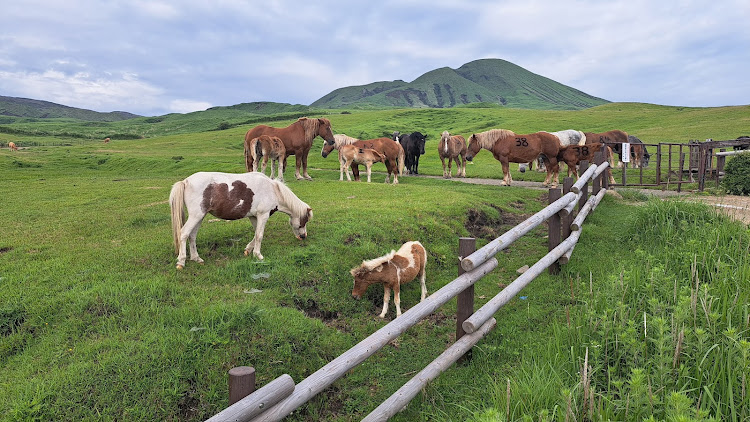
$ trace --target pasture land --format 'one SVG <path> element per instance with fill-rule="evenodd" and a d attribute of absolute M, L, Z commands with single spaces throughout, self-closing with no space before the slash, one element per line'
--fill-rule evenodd
<path fill-rule="evenodd" d="M 293 168 L 285 173 L 289 187 L 315 210 L 306 242 L 295 240 L 285 216 L 278 213 L 269 220 L 263 243 L 264 263 L 241 255 L 252 234 L 249 221 L 204 221 L 197 244 L 205 265 L 188 262 L 184 271 L 176 272 L 166 200 L 172 183 L 200 170 L 243 172 L 242 138 L 249 125 L 219 131 L 195 132 L 129 140 L 71 142 L 71 146 L 36 145 L 16 152 L 0 149 L 0 168 L 5 180 L 0 189 L 0 353 L 0 420 L 203 420 L 226 406 L 226 371 L 236 365 L 256 367 L 259 386 L 287 372 L 298 382 L 384 324 L 377 316 L 383 301 L 381 288 L 371 288 L 359 302 L 351 298 L 352 279 L 348 271 L 365 259 L 383 254 L 409 240 L 420 240 L 428 250 L 427 287 L 431 293 L 456 277 L 457 237 L 473 235 L 481 246 L 544 206 L 541 191 L 512 187 L 483 186 L 404 176 L 399 186 L 386 185 L 380 172 L 370 184 L 339 182 L 336 158 L 321 158 L 319 138 L 309 156 L 313 182 L 293 180 Z M 562 420 L 569 407 L 579 420 L 587 413 L 579 373 L 588 346 L 595 406 L 605 418 L 630 419 L 638 396 L 638 416 L 664 419 L 686 407 L 721 419 L 748 418 L 746 379 L 750 374 L 748 290 L 748 228 L 716 216 L 700 205 L 648 202 L 645 208 L 607 197 L 592 215 L 572 259 L 560 276 L 543 275 L 498 314 L 498 327 L 475 349 L 472 361 L 449 370 L 425 390 L 395 420 L 489 420 L 506 412 L 506 379 L 511 381 L 511 419 Z M 613 104 L 581 112 L 542 112 L 488 109 L 375 111 L 329 116 L 336 132 L 365 138 L 396 130 L 418 130 L 432 134 L 419 173 L 442 175 L 437 146 L 441 130 L 464 134 L 493 127 L 511 127 L 519 132 L 574 127 L 589 121 L 591 130 L 620 127 L 652 143 L 662 127 L 670 140 L 734 137 L 747 121 L 747 107 L 681 110 L 636 104 Z M 454 301 L 371 358 L 290 417 L 294 420 L 359 420 L 454 341 Z M 545 230 L 540 227 L 499 255 L 500 267 L 476 285 L 478 307 L 516 277 L 515 270 L 545 255 Z M 485 151 L 467 169 L 468 176 L 499 177 L 499 164 Z M 419 284 L 410 283 L 401 291 L 404 311 L 419 301 Z M 682 365 L 671 369 L 676 348 Z M 681 126 L 692 121 L 694 133 Z M 272 122 L 280 127 L 293 120 Z"/>

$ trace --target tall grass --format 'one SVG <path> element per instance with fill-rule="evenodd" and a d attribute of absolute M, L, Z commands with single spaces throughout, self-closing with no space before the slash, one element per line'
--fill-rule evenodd
<path fill-rule="evenodd" d="M 685 202 L 652 200 L 632 213 L 632 217 L 618 219 L 620 229 L 609 245 L 592 246 L 599 236 L 595 231 L 604 219 L 616 217 L 611 209 L 597 210 L 588 231 L 586 226 L 571 263 L 565 270 L 571 282 L 570 320 L 554 322 L 554 334 L 543 353 L 530 362 L 525 362 L 510 375 L 511 395 L 508 404 L 504 381 L 496 383 L 495 405 L 476 414 L 475 420 L 485 420 L 489 415 L 500 414 L 500 420 L 522 420 L 532 414 L 540 420 L 701 420 L 744 421 L 750 419 L 750 401 L 747 390 L 750 373 L 750 290 L 750 232 L 740 224 L 732 222 L 703 205 Z"/>

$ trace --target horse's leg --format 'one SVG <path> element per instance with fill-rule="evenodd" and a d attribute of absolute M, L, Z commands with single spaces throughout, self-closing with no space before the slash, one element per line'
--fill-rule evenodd
<path fill-rule="evenodd" d="M 509 186 L 512 180 L 511 177 L 509 169 L 509 163 L 506 159 L 506 161 L 501 161 L 502 169 L 504 175 L 503 180 L 500 185 L 507 185 Z"/>
<path fill-rule="evenodd" d="M 400 283 L 399 285 L 397 281 L 393 288 L 394 292 L 394 302 L 396 306 L 397 314 L 397 318 L 401 316 L 402 312 L 401 313 L 400 302 Z"/>
<path fill-rule="evenodd" d="M 383 308 L 381 314 L 380 313 L 379 317 L 384 319 L 387 313 L 390 296 L 391 289 L 388 285 L 384 283 L 384 289 Z"/>
<path fill-rule="evenodd" d="M 299 180 L 303 179 L 303 177 L 300 173 L 300 169 L 302 164 L 302 161 L 299 155 L 295 155 L 295 177 L 298 181 Z"/>
<path fill-rule="evenodd" d="M 283 176 L 282 167 L 282 163 L 280 157 L 277 157 L 276 161 L 277 163 L 278 168 L 277 173 L 277 178 L 278 180 L 283 182 L 284 181 Z"/>
<path fill-rule="evenodd" d="M 190 244 L 190 252 L 191 260 L 201 263 L 204 261 L 198 256 L 195 240 L 204 215 L 194 211 L 194 213 L 190 213 L 188 219 L 185 224 L 181 229 L 180 234 L 180 240 L 179 251 L 177 261 L 177 269 L 182 269 L 184 267 L 187 254 L 186 251 L 188 243 Z"/>
<path fill-rule="evenodd" d="M 342 168 L 344 168 L 346 172 L 347 180 L 350 181 L 351 181 L 350 173 L 349 171 L 352 164 L 352 160 L 346 159 L 344 165 L 343 163 Z"/>
<path fill-rule="evenodd" d="M 264 155 L 263 156 L 262 169 L 261 171 L 264 175 L 266 170 L 268 162 L 268 155 L 266 154 Z M 271 178 L 273 174 L 273 169 L 271 169 Z"/>
<path fill-rule="evenodd" d="M 398 160 L 394 160 L 391 162 L 390 160 L 386 160 L 386 165 L 388 173 L 388 178 L 386 181 L 387 184 L 391 171 L 393 174 L 393 183 L 394 185 L 399 183 L 398 180 L 398 168 L 396 162 Z M 389 163 L 391 164 L 389 167 Z"/>
<path fill-rule="evenodd" d="M 420 278 L 421 290 L 421 301 L 425 300 L 426 296 L 427 296 L 426 279 L 426 272 L 424 268 L 424 266 L 421 270 Z"/>
<path fill-rule="evenodd" d="M 461 165 L 461 177 L 466 177 L 466 166 L 467 162 L 464 154 L 461 156 L 460 156 L 462 164 Z"/>
<path fill-rule="evenodd" d="M 371 181 L 371 171 L 372 163 L 370 162 L 366 163 L 365 162 L 367 173 L 367 182 L 370 183 Z"/>
<path fill-rule="evenodd" d="M 304 179 L 308 180 L 312 180 L 312 178 L 308 173 L 308 160 L 309 148 L 302 152 L 302 156 L 301 158 L 303 170 L 303 175 Z"/>
<path fill-rule="evenodd" d="M 353 176 L 355 181 L 360 181 L 360 177 L 358 164 L 354 163 L 351 163 L 351 168 Z"/>
<path fill-rule="evenodd" d="M 440 159 L 442 164 L 443 170 L 443 176 L 444 178 L 448 178 L 448 176 L 446 172 L 446 168 L 445 159 L 441 154 Z M 449 165 L 450 163 L 450 157 L 449 159 Z"/>
<path fill-rule="evenodd" d="M 251 250 L 256 257 L 260 260 L 264 259 L 260 251 L 261 247 L 261 243 L 263 238 L 263 234 L 266 223 L 270 214 L 266 213 L 255 216 L 250 217 L 251 222 L 255 227 L 255 231 L 254 236 L 250 243 L 246 247 L 244 253 L 247 256 Z"/>

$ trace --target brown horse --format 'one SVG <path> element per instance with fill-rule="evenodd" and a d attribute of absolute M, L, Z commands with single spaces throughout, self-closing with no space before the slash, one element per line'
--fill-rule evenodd
<path fill-rule="evenodd" d="M 266 167 L 269 159 L 272 160 L 270 177 L 273 178 L 274 172 L 274 164 L 278 165 L 277 179 L 283 181 L 282 161 L 285 155 L 285 148 L 281 139 L 275 136 L 262 135 L 251 140 L 249 144 L 249 148 L 245 151 L 250 153 L 253 164 L 253 171 L 258 171 L 258 162 L 262 160 L 261 172 L 265 174 Z"/>
<path fill-rule="evenodd" d="M 472 135 L 469 139 L 469 143 L 466 155 L 467 161 L 472 161 L 473 157 L 483 148 L 491 151 L 496 160 L 501 161 L 504 177 L 501 185 L 510 185 L 512 181 L 509 168 L 509 163 L 528 163 L 543 153 L 547 172 L 544 184 L 555 188 L 558 183 L 559 166 L 557 160 L 560 145 L 558 137 L 547 132 L 538 132 L 530 134 L 516 134 L 510 130 L 500 129 L 493 129 L 488 131 Z"/>
<path fill-rule="evenodd" d="M 611 130 L 606 132 L 600 133 L 585 132 L 586 140 L 586 144 L 591 144 L 597 142 L 610 144 L 609 158 L 608 159 L 611 165 L 615 167 L 620 167 L 621 165 L 614 161 L 614 156 L 611 151 L 621 152 L 621 143 L 628 143 L 628 136 L 626 132 L 619 130 Z"/>
<path fill-rule="evenodd" d="M 244 144 L 245 148 L 246 168 L 248 172 L 252 171 L 253 166 L 252 157 L 248 152 L 249 142 L 253 139 L 261 135 L 265 135 L 276 136 L 282 140 L 286 151 L 283 160 L 283 167 L 285 170 L 287 157 L 295 154 L 296 167 L 295 176 L 298 180 L 303 178 L 308 180 L 312 180 L 307 171 L 307 164 L 308 154 L 312 146 L 314 138 L 318 136 L 322 137 L 328 144 L 333 144 L 334 138 L 330 121 L 324 118 L 312 119 L 304 117 L 284 128 L 277 128 L 264 125 L 260 125 L 251 129 L 246 133 Z M 303 175 L 300 175 L 300 169 L 301 165 L 303 169 Z"/>
<path fill-rule="evenodd" d="M 109 137 L 105 137 L 103 141 L 105 144 L 110 142 L 111 139 Z"/>
<path fill-rule="evenodd" d="M 356 299 L 360 299 L 370 285 L 380 283 L 384 284 L 384 302 L 382 311 L 379 317 L 384 318 L 387 312 L 391 289 L 394 291 L 394 301 L 396 305 L 397 317 L 401 316 L 400 299 L 400 285 L 413 280 L 419 275 L 421 286 L 421 301 L 425 300 L 427 294 L 425 269 L 427 258 L 426 250 L 419 241 L 411 241 L 403 244 L 397 252 L 393 250 L 384 256 L 363 262 L 360 266 L 349 271 L 354 277 L 354 286 L 351 295 Z"/>
<path fill-rule="evenodd" d="M 346 170 L 347 180 L 352 181 L 349 172 L 349 168 L 353 163 L 366 165 L 367 173 L 367 182 L 371 183 L 371 169 L 373 164 L 379 162 L 385 162 L 386 159 L 384 155 L 373 149 L 368 149 L 362 148 L 352 145 L 343 145 L 338 150 L 340 166 L 340 181 L 343 181 L 343 174 Z"/>
<path fill-rule="evenodd" d="M 393 184 L 398 184 L 398 175 L 402 175 L 405 164 L 405 154 L 404 150 L 398 142 L 388 138 L 377 138 L 373 139 L 356 141 L 351 144 L 361 148 L 367 148 L 376 150 L 386 157 L 385 163 L 388 173 L 385 180 L 387 184 L 390 180 L 390 175 L 393 174 L 394 178 Z M 324 159 L 335 148 L 333 144 L 325 144 L 321 152 Z M 351 167 L 356 181 L 360 181 L 359 174 L 359 170 L 358 165 L 353 163 Z"/>
<path fill-rule="evenodd" d="M 565 162 L 567 165 L 570 172 L 571 170 L 573 174 L 577 179 L 578 177 L 577 165 L 582 161 L 594 162 L 594 154 L 606 148 L 606 154 L 611 157 L 612 151 L 610 147 L 598 142 L 593 144 L 583 145 L 571 145 L 562 147 L 559 152 L 557 157 L 559 161 Z M 617 183 L 615 182 L 610 167 L 606 170 L 611 184 Z"/>
<path fill-rule="evenodd" d="M 451 164 L 454 159 L 457 167 L 457 177 L 466 177 L 465 171 L 466 169 L 466 151 L 467 153 L 466 141 L 464 137 L 460 135 L 455 135 L 451 136 L 448 131 L 444 131 L 441 135 L 441 140 L 438 147 L 438 151 L 443 167 L 443 178 L 452 178 Z M 445 162 L 446 157 L 448 160 L 448 168 L 447 173 Z"/>
<path fill-rule="evenodd" d="M 11 150 L 12 151 L 18 151 L 18 149 L 17 145 L 13 142 L 9 142 L 8 145 L 8 146 Z"/>

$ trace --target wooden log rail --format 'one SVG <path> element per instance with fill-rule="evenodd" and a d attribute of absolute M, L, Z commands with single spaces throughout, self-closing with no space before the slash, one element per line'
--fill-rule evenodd
<path fill-rule="evenodd" d="M 516 295 L 545 269 L 549 268 L 559 260 L 567 262 L 580 236 L 582 222 L 601 200 L 607 187 L 607 178 L 602 175 L 608 164 L 599 152 L 594 160 L 599 164 L 588 167 L 588 162 L 581 162 L 581 176 L 575 184 L 568 177 L 564 185 L 567 192 L 561 198 L 558 189 L 550 189 L 551 204 L 475 252 L 473 238 L 460 238 L 459 255 L 469 254 L 460 260 L 458 277 L 327 364 L 297 384 L 286 374 L 225 409 L 208 420 L 209 422 L 228 421 L 278 421 L 287 416 L 369 357 L 453 298 L 459 296 L 457 315 L 457 339 L 455 343 L 367 416 L 364 421 L 385 421 L 402 409 L 427 384 L 454 363 L 469 353 L 472 347 L 495 327 L 494 313 Z M 550 252 L 478 310 L 473 313 L 473 285 L 499 265 L 494 255 L 506 248 L 516 240 L 553 216 L 567 225 L 562 231 L 567 237 L 554 247 L 550 242 Z M 578 216 L 571 222 L 574 204 L 579 204 Z M 588 182 L 593 180 L 592 196 L 588 197 Z M 554 230 L 550 223 L 550 238 L 556 229 L 559 237 L 560 228 L 559 223 Z"/>

